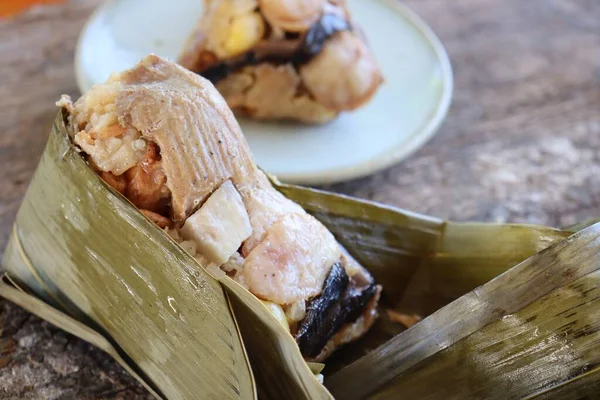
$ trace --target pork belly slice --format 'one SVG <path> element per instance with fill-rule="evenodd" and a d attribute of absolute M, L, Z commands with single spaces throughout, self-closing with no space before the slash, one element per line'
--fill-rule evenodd
<path fill-rule="evenodd" d="M 339 261 L 341 254 L 340 247 L 331 233 L 318 221 L 308 214 L 298 214 L 294 213 L 285 215 L 273 224 L 266 232 L 262 240 L 247 256 L 242 273 L 250 291 L 262 299 L 272 301 L 278 304 L 289 304 L 318 295 L 322 289 L 323 283 L 332 265 Z"/>
<path fill-rule="evenodd" d="M 252 189 L 242 191 L 242 195 L 249 214 L 252 227 L 252 235 L 244 243 L 242 249 L 242 255 L 246 256 L 260 243 L 264 236 L 267 229 L 271 227 L 278 219 L 285 215 L 294 213 L 299 214 L 305 214 L 304 209 L 297 204 L 284 197 L 281 193 L 273 189 L 266 177 L 261 177 L 260 186 Z"/>

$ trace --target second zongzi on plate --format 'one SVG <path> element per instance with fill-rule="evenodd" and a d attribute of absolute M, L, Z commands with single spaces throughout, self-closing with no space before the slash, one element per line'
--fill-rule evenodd
<path fill-rule="evenodd" d="M 383 82 L 382 72 L 364 36 L 364 32 L 352 18 L 346 2 L 326 0 L 216 0 L 205 3 L 205 10 L 196 27 L 187 40 L 179 60 L 181 65 L 209 79 L 217 88 L 236 113 L 258 119 L 287 119 L 311 123 L 323 123 L 334 119 L 340 112 L 355 110 L 369 101 Z"/>

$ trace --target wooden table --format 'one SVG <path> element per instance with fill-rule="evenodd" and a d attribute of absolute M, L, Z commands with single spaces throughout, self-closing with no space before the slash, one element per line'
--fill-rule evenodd
<path fill-rule="evenodd" d="M 405 162 L 371 177 L 332 186 L 328 189 L 367 198 L 440 217 L 457 220 L 516 221 L 560 226 L 600 215 L 600 2 L 592 0 L 406 0 L 408 4 L 428 21 L 448 48 L 455 72 L 454 102 L 446 122 L 435 139 Z M 0 249 L 4 248 L 16 211 L 45 144 L 49 128 L 56 111 L 54 103 L 61 93 L 77 95 L 73 71 L 73 50 L 78 32 L 98 0 L 81 0 L 33 9 L 12 19 L 0 21 L 0 176 Z M 5 302 L 0 302 L 0 398 L 70 398 L 144 399 L 150 397 L 110 359 L 99 351 Z"/>

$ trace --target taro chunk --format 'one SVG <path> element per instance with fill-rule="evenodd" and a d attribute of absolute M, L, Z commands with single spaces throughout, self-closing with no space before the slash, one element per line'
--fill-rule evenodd
<path fill-rule="evenodd" d="M 181 235 L 187 240 L 194 240 L 197 245 L 197 251 L 212 263 L 221 266 L 236 252 L 243 242 L 251 235 L 252 231 L 249 218 L 241 198 L 238 192 L 230 181 L 226 181 L 213 193 L 199 209 L 186 220 L 181 230 Z"/>

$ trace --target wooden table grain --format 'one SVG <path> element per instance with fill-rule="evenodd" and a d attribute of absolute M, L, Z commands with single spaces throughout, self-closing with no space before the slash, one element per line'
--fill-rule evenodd
<path fill-rule="evenodd" d="M 448 49 L 455 73 L 455 95 L 448 119 L 434 139 L 405 162 L 370 177 L 327 187 L 333 190 L 449 219 L 534 223 L 561 226 L 600 216 L 600 2 L 593 0 L 406 0 L 436 31 Z M 73 70 L 73 52 L 78 32 L 99 0 L 82 0 L 34 8 L 13 18 L 0 21 L 0 185 L 0 249 L 4 248 L 16 212 L 45 144 L 52 119 L 56 112 L 54 101 L 63 93 L 78 95 Z M 143 389 L 106 355 L 8 303 L 0 301 L 0 399 L 150 399 Z"/>

